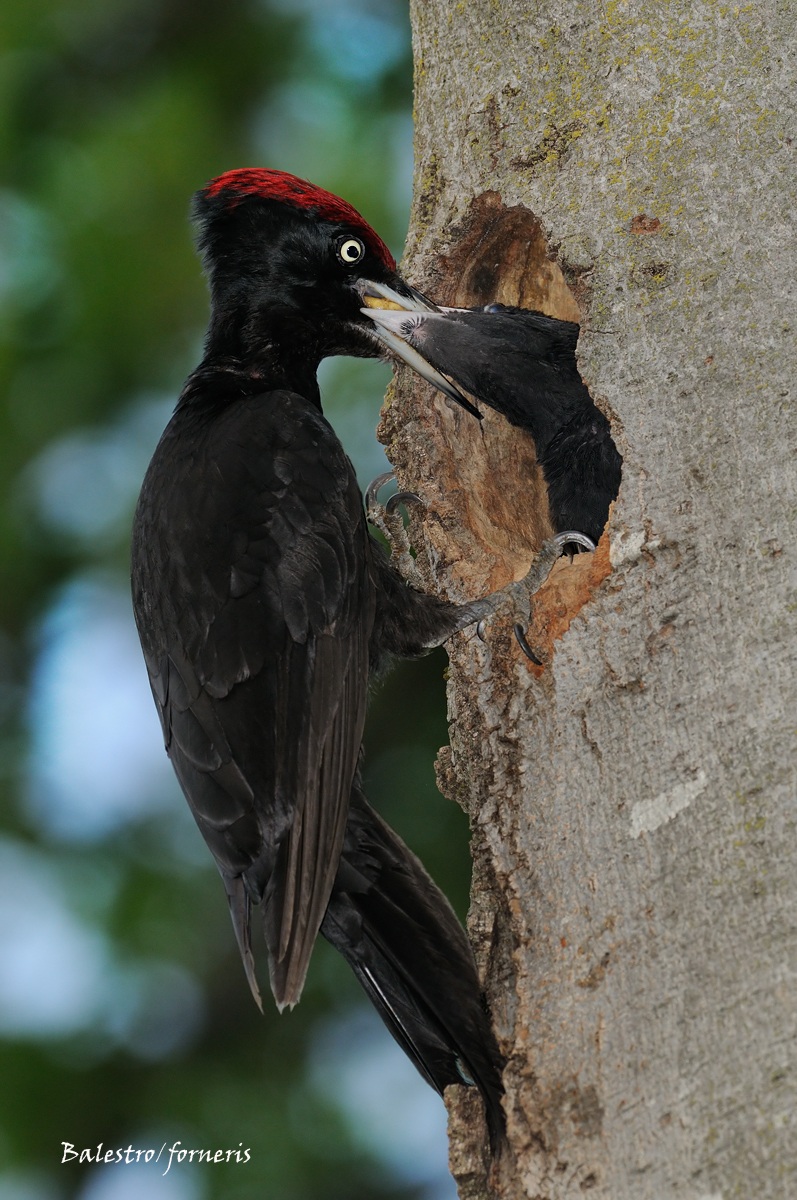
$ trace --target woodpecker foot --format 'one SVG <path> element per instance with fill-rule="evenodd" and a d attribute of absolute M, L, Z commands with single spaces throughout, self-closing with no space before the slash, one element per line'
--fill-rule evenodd
<path fill-rule="evenodd" d="M 535 665 L 542 665 L 542 661 L 529 644 L 525 631 L 529 623 L 531 599 L 546 581 L 556 561 L 570 544 L 593 552 L 596 546 L 586 535 L 573 531 L 565 531 L 545 541 L 537 554 L 526 576 L 472 606 L 471 613 L 475 607 L 480 618 L 476 627 L 477 637 L 485 641 L 485 619 L 509 605 L 516 615 L 523 615 L 523 621 L 516 620 L 513 625 L 515 636 L 522 651 Z"/>
<path fill-rule="evenodd" d="M 535 665 L 542 666 L 543 662 L 532 649 L 529 644 L 523 626 L 519 623 L 514 623 L 513 630 L 518 644 L 523 652 Z"/>
<path fill-rule="evenodd" d="M 524 654 L 533 662 L 537 665 L 543 665 L 541 660 L 531 648 L 526 638 L 524 628 L 521 623 L 517 622 L 513 624 L 513 630 L 517 641 Z M 482 642 L 486 642 L 485 629 L 485 620 L 480 620 L 477 625 L 476 630 L 476 634 Z"/>
<path fill-rule="evenodd" d="M 542 546 L 529 571 L 524 579 L 509 587 L 514 588 L 526 588 L 525 595 L 529 599 L 540 589 L 547 579 L 558 557 L 567 552 L 572 563 L 574 548 L 566 552 L 566 547 L 578 547 L 585 550 L 594 551 L 596 546 L 588 536 L 576 531 L 565 531 L 547 540 Z M 517 642 L 524 654 L 537 665 L 543 665 L 541 658 L 535 653 L 528 642 L 523 624 L 516 622 L 513 627 Z"/>
<path fill-rule="evenodd" d="M 369 485 L 365 493 L 366 519 L 383 534 L 391 548 L 391 562 L 403 579 L 413 587 L 422 590 L 422 582 L 413 557 L 409 540 L 400 509 L 400 505 L 406 505 L 412 502 L 423 504 L 420 496 L 413 492 L 406 491 L 398 492 L 391 496 L 384 506 L 379 503 L 378 494 L 382 488 L 395 479 L 393 472 L 385 472 L 376 477 Z"/>

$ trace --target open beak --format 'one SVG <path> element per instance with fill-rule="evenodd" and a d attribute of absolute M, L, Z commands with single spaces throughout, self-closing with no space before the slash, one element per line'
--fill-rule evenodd
<path fill-rule="evenodd" d="M 408 341 L 406 336 L 425 314 L 440 313 L 440 309 L 420 293 L 406 285 L 406 295 L 380 283 L 363 279 L 359 286 L 364 306 L 359 311 L 373 323 L 372 332 L 400 359 L 426 380 L 481 421 L 482 415 L 453 382 L 430 364 Z"/>

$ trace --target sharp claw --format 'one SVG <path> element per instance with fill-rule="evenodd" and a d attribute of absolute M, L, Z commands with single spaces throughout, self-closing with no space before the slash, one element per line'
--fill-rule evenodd
<path fill-rule="evenodd" d="M 372 511 L 377 506 L 377 497 L 380 489 L 395 478 L 394 473 L 391 471 L 380 473 L 368 486 L 365 493 L 365 505 L 368 512 Z"/>
<path fill-rule="evenodd" d="M 542 662 L 532 650 L 526 638 L 525 632 L 521 624 L 517 623 L 514 626 L 514 631 L 518 644 L 523 652 L 535 665 L 542 666 Z"/>
<path fill-rule="evenodd" d="M 386 511 L 389 515 L 395 511 L 399 504 L 412 502 L 423 503 L 421 497 L 414 492 L 404 491 L 395 494 L 389 498 L 385 506 Z"/>
<path fill-rule="evenodd" d="M 558 534 L 551 540 L 563 550 L 566 545 L 577 545 L 583 549 L 593 552 L 596 548 L 595 543 L 586 535 L 577 531 L 566 531 Z M 572 561 L 572 551 L 570 555 Z"/>
<path fill-rule="evenodd" d="M 544 584 L 564 547 L 571 544 L 593 552 L 596 546 L 587 535 L 577 531 L 564 531 L 544 542 L 525 577 L 482 599 L 479 603 L 479 611 L 491 615 L 501 610 L 508 600 L 517 605 L 523 604 L 523 613 L 528 614 L 528 601 Z M 537 666 L 544 666 L 543 662 L 532 649 L 527 639 L 524 624 L 515 623 L 513 628 L 517 642 L 525 656 Z M 484 642 L 484 619 L 479 619 L 476 628 L 476 635 Z"/>
<path fill-rule="evenodd" d="M 412 553 L 405 525 L 405 517 L 399 510 L 399 506 L 414 501 L 423 505 L 422 498 L 413 492 L 403 491 L 392 495 L 383 506 L 379 501 L 378 496 L 381 489 L 396 479 L 393 471 L 387 471 L 374 478 L 365 490 L 365 516 L 368 523 L 382 533 L 390 549 L 392 563 L 402 578 L 416 590 L 424 590 Z"/>

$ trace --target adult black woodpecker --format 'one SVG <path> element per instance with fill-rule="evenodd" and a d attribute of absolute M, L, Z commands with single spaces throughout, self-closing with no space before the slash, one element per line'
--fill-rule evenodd
<path fill-rule="evenodd" d="M 615 446 L 608 421 L 594 403 L 577 369 L 576 352 L 580 326 L 533 311 L 493 304 L 481 309 L 444 308 L 422 313 L 410 307 L 400 310 L 400 297 L 396 296 L 393 310 L 369 309 L 368 313 L 390 350 L 422 373 L 425 364 L 427 379 L 441 373 L 480 401 L 504 415 L 508 421 L 531 434 L 546 483 L 551 518 L 555 531 L 580 530 L 597 543 L 605 526 L 611 502 L 616 498 L 620 483 L 622 459 Z"/>
<path fill-rule="evenodd" d="M 250 169 L 222 174 L 195 196 L 194 212 L 211 291 L 211 314 L 203 360 L 188 379 L 146 474 L 133 523 L 132 584 L 136 621 L 167 750 L 190 808 L 221 872 L 248 981 L 259 1004 L 250 926 L 253 907 L 262 912 L 272 992 L 280 1009 L 298 1002 L 318 930 L 345 956 L 390 1030 L 428 1081 L 441 1093 L 450 1082 L 475 1083 L 484 1097 L 494 1142 L 501 1128 L 500 1058 L 485 1009 L 469 943 L 444 897 L 419 862 L 369 806 L 361 791 L 358 768 L 369 676 L 390 655 L 417 656 L 510 601 L 525 603 L 560 551 L 560 541 L 549 543 L 525 581 L 462 607 L 414 591 L 401 580 L 369 534 L 353 469 L 321 409 L 316 369 L 326 354 L 380 355 L 384 350 L 363 302 L 431 306 L 400 279 L 387 247 L 353 208 L 336 196 L 281 171 Z M 458 397 L 457 391 L 440 376 L 440 387 Z"/>

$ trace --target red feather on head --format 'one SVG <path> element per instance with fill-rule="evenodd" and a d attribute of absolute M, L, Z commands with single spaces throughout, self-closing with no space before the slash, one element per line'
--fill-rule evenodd
<path fill-rule="evenodd" d="M 395 270 L 395 261 L 387 246 L 352 205 L 338 196 L 292 174 L 278 170 L 263 168 L 243 168 L 229 171 L 212 180 L 204 190 L 208 199 L 228 193 L 232 204 L 238 203 L 242 197 L 250 195 L 289 204 L 329 220 L 344 222 L 360 232 L 374 254 L 391 270 Z"/>

